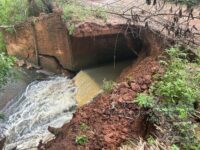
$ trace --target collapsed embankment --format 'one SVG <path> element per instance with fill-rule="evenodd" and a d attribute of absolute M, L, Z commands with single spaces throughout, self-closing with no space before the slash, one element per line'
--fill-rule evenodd
<path fill-rule="evenodd" d="M 60 129 L 56 129 L 49 127 L 49 131 L 57 137 L 53 140 L 45 144 L 40 144 L 38 148 L 41 149 L 49 149 L 54 150 L 61 149 L 65 149 L 69 150 L 74 149 L 116 149 L 130 139 L 134 139 L 140 137 L 145 137 L 149 131 L 151 127 L 147 120 L 148 113 L 145 109 L 141 109 L 139 106 L 132 102 L 134 97 L 136 97 L 137 93 L 143 92 L 147 90 L 150 85 L 153 81 L 152 77 L 153 75 L 163 71 L 159 66 L 158 62 L 156 61 L 156 57 L 146 57 L 135 67 L 128 70 L 135 74 L 131 76 L 122 76 L 125 78 L 129 77 L 129 80 L 118 83 L 115 87 L 111 92 L 101 94 L 90 103 L 83 106 L 79 108 L 74 115 L 72 120 L 61 128 Z M 77 137 L 81 137 L 83 136 L 87 137 L 87 142 L 83 145 L 77 144 L 76 139 Z"/>
<path fill-rule="evenodd" d="M 142 49 L 138 54 L 137 59 L 133 60 L 133 64 L 124 70 L 118 78 L 118 82 L 112 90 L 101 94 L 89 103 L 78 108 L 71 121 L 62 127 L 57 129 L 55 128 L 49 127 L 49 132 L 55 135 L 55 139 L 52 140 L 46 143 L 39 143 L 38 149 L 44 150 L 48 149 L 52 150 L 63 149 L 69 150 L 74 149 L 117 149 L 126 142 L 131 139 L 136 139 L 139 137 L 145 138 L 148 133 L 152 128 L 151 124 L 147 120 L 149 114 L 147 110 L 140 107 L 133 102 L 133 100 L 136 96 L 139 93 L 147 91 L 153 80 L 152 76 L 159 73 L 162 74 L 163 70 L 160 66 L 158 62 L 158 56 L 162 54 L 163 47 L 159 47 L 161 43 L 156 43 L 161 40 L 154 40 L 159 38 L 151 35 L 150 33 L 148 37 L 150 46 L 145 48 L 147 50 Z M 85 140 L 84 144 L 78 143 L 82 140 Z M 162 46 L 164 47 L 164 43 Z"/>

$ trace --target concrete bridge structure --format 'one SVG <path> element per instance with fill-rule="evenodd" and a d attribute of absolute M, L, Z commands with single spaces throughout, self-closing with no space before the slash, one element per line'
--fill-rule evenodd
<path fill-rule="evenodd" d="M 127 30 L 127 26 L 124 24 L 113 25 L 109 24 L 101 25 L 94 23 L 90 23 L 86 22 L 77 24 L 75 29 L 72 35 L 69 34 L 66 24 L 59 13 L 53 13 L 49 14 L 44 14 L 38 17 L 34 17 L 30 18 L 24 22 L 15 25 L 12 32 L 4 31 L 4 38 L 6 43 L 8 54 L 12 55 L 29 62 L 42 67 L 52 72 L 60 73 L 64 70 L 76 71 L 109 62 L 124 60 L 136 57 L 142 50 L 145 55 L 151 54 L 152 49 L 155 53 L 155 49 L 160 49 L 162 42 L 161 38 L 157 36 L 154 32 L 148 31 L 142 27 L 133 27 L 132 30 Z"/>

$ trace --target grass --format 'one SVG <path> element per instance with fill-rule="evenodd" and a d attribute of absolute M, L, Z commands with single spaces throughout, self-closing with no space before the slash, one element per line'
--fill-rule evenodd
<path fill-rule="evenodd" d="M 68 31 L 69 29 L 69 34 L 72 35 L 75 30 L 75 22 L 80 21 L 84 21 L 88 19 L 90 20 L 99 19 L 104 21 L 105 23 L 107 19 L 107 14 L 104 9 L 99 7 L 93 8 L 80 5 L 80 3 L 76 2 L 69 2 L 67 3 L 61 3 L 61 8 L 63 8 L 63 19 L 67 21 Z"/>
<path fill-rule="evenodd" d="M 60 7 L 62 7 L 64 11 L 64 16 L 63 16 L 65 20 L 68 20 L 83 21 L 88 18 L 91 17 L 99 18 L 100 19 L 104 19 L 102 20 L 106 21 L 107 16 L 103 9 L 104 8 L 98 8 L 92 9 L 91 7 L 81 6 L 79 3 L 73 2 L 69 3 L 67 3 Z"/>
<path fill-rule="evenodd" d="M 28 7 L 27 6 L 27 0 L 14 0 L 16 1 L 10 0 L 0 0 L 0 25 L 8 25 L 13 24 L 19 21 L 25 20 L 28 16 L 27 11 Z"/>

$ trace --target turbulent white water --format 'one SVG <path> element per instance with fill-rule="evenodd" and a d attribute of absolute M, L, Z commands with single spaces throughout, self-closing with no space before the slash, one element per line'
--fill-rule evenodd
<path fill-rule="evenodd" d="M 61 127 L 65 123 L 69 121 L 72 117 L 73 112 L 76 105 L 75 96 L 76 89 L 73 84 L 72 80 L 62 77 L 56 77 L 45 81 L 36 81 L 30 84 L 22 95 L 18 98 L 13 100 L 1 111 L 6 117 L 4 121 L 0 122 L 0 127 L 3 131 L 7 138 L 6 146 L 6 150 L 10 150 L 17 146 L 17 149 L 33 149 L 30 147 L 36 147 L 41 139 L 45 139 L 52 138 L 52 135 L 47 131 L 48 126 L 57 127 Z"/>

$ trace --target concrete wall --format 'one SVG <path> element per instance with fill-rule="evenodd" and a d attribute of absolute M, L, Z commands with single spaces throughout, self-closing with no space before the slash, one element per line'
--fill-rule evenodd
<path fill-rule="evenodd" d="M 4 30 L 4 36 L 7 47 L 8 54 L 13 55 L 30 62 L 36 64 L 40 65 L 44 68 L 48 70 L 53 72 L 60 73 L 62 69 L 65 69 L 75 71 L 108 62 L 113 61 L 116 53 L 116 60 L 125 59 L 136 56 L 135 55 L 132 50 L 135 49 L 138 51 L 141 51 L 143 47 L 138 45 L 138 41 L 130 38 L 124 35 L 124 31 L 122 25 L 118 25 L 114 26 L 108 25 L 101 26 L 93 23 L 85 23 L 77 27 L 73 34 L 74 35 L 69 35 L 65 24 L 62 19 L 60 14 L 54 13 L 37 17 L 30 18 L 26 21 L 22 23 L 15 25 L 14 32 L 10 33 Z M 142 35 L 144 39 L 144 43 L 148 46 L 144 49 L 149 49 L 153 48 L 151 38 L 149 42 L 149 37 L 144 35 L 145 32 L 142 30 Z M 142 43 L 143 46 L 143 40 Z"/>

